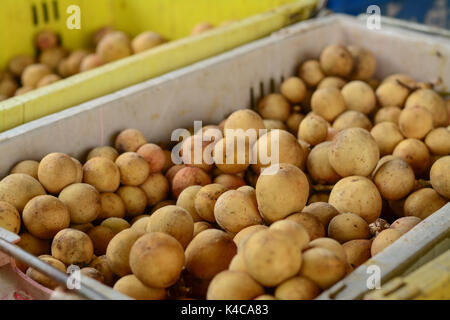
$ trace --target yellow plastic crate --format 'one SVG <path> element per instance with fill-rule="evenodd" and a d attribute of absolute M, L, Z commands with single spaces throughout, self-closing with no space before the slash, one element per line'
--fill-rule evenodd
<path fill-rule="evenodd" d="M 61 35 L 62 45 L 70 49 L 88 47 L 93 31 L 104 25 L 110 25 L 126 32 L 133 36 L 145 30 L 153 30 L 173 41 L 154 49 L 66 79 L 54 84 L 5 101 L 0 104 L 0 132 L 13 128 L 22 124 L 104 95 L 218 54 L 267 35 L 287 25 L 310 17 L 317 5 L 318 0 L 94 0 L 0 0 L 0 41 L 2 45 L 0 52 L 0 68 L 4 68 L 10 59 L 20 53 L 34 54 L 33 37 L 42 29 L 53 29 Z M 216 25 L 228 20 L 240 20 L 232 24 L 195 37 L 187 37 L 198 22 L 207 21 Z M 80 7 L 81 29 L 68 29 L 66 24 L 71 14 L 67 10 L 74 5 Z"/>
<path fill-rule="evenodd" d="M 403 277 L 398 277 L 385 284 L 382 289 L 368 293 L 364 298 L 368 300 L 450 300 L 450 249 L 430 262 L 410 274 Z"/>

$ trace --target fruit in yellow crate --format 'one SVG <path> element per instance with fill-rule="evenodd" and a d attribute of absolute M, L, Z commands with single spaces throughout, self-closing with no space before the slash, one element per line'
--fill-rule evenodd
<path fill-rule="evenodd" d="M 148 204 L 148 200 L 145 192 L 141 188 L 133 186 L 123 186 L 118 189 L 117 193 L 122 200 L 125 207 L 126 217 L 134 217 L 143 214 Z"/>
<path fill-rule="evenodd" d="M 417 107 L 413 107 L 405 108 L 401 113 L 399 119 L 399 127 L 403 135 L 408 138 L 423 139 L 433 128 L 433 119 L 432 114 L 428 110 L 423 107 Z"/>
<path fill-rule="evenodd" d="M 95 31 L 92 37 L 92 41 L 95 46 L 99 45 L 98 44 L 103 38 L 105 36 L 116 31 L 112 26 L 103 26 Z"/>
<path fill-rule="evenodd" d="M 10 60 L 8 65 L 8 69 L 11 73 L 17 77 L 20 77 L 27 66 L 28 66 L 35 63 L 35 59 L 31 56 L 26 54 L 22 54 L 15 57 Z"/>
<path fill-rule="evenodd" d="M 51 252 L 53 257 L 61 261 L 67 265 L 87 265 L 92 259 L 94 252 L 93 244 L 88 235 L 81 231 L 67 228 L 58 232 L 53 239 L 51 247 Z"/>
<path fill-rule="evenodd" d="M 352 73 L 350 78 L 357 80 L 368 80 L 372 78 L 375 72 L 377 63 L 375 56 L 372 52 L 364 48 L 357 46 L 352 45 L 347 47 L 347 49 L 350 53 L 354 60 L 354 65 Z"/>
<path fill-rule="evenodd" d="M 314 202 L 316 203 L 312 203 L 305 207 L 302 211 L 303 213 L 307 213 L 314 216 L 315 217 L 320 221 L 327 231 L 330 220 L 339 214 L 339 213 L 334 207 L 326 202 Z"/>
<path fill-rule="evenodd" d="M 287 235 L 281 231 L 266 229 L 258 232 L 251 236 L 245 243 L 243 250 L 245 265 L 250 276 L 266 287 L 273 287 L 294 276 L 298 273 L 302 264 L 302 254 L 299 246 Z"/>
<path fill-rule="evenodd" d="M 323 192 L 318 192 L 320 193 L 316 193 L 311 196 L 308 201 L 308 205 L 313 203 L 320 202 L 328 202 L 329 197 L 329 193 Z"/>
<path fill-rule="evenodd" d="M 304 62 L 303 62 L 299 69 L 299 77 L 305 82 L 308 87 L 314 87 L 318 85 L 325 77 L 325 76 L 320 66 L 320 64 L 318 60 L 308 60 Z"/>
<path fill-rule="evenodd" d="M 351 240 L 362 239 L 368 239 L 370 236 L 370 232 L 368 223 L 362 218 L 359 215 L 351 213 L 343 213 L 333 218 L 330 222 L 328 229 L 328 235 L 329 237 L 338 241 L 341 243 L 344 243 Z"/>
<path fill-rule="evenodd" d="M 253 225 L 245 228 L 240 231 L 234 236 L 233 240 L 237 246 L 238 247 L 238 251 L 240 251 L 246 241 L 247 240 L 248 240 L 250 236 L 257 232 L 261 230 L 264 230 L 268 228 L 267 226 L 261 224 L 259 225 Z"/>
<path fill-rule="evenodd" d="M 298 276 L 285 281 L 275 288 L 275 298 L 282 300 L 312 300 L 317 297 L 320 293 L 320 288 L 312 281 L 304 277 Z"/>
<path fill-rule="evenodd" d="M 19 86 L 18 86 L 17 82 L 13 79 L 12 79 L 7 78 L 0 81 L 0 95 L 4 96 L 7 98 L 12 97 L 15 93 Z"/>
<path fill-rule="evenodd" d="M 115 61 L 129 56 L 132 54 L 132 50 L 130 41 L 128 37 L 125 33 L 119 31 L 115 31 L 105 35 L 100 41 L 97 46 L 97 53 L 101 58 L 101 59 L 107 63 Z"/>
<path fill-rule="evenodd" d="M 307 250 L 303 254 L 303 261 L 299 275 L 311 280 L 323 290 L 328 289 L 344 277 L 346 273 L 346 265 L 330 250 L 318 247 Z"/>
<path fill-rule="evenodd" d="M 306 229 L 309 235 L 311 241 L 316 239 L 321 238 L 326 236 L 326 231 L 323 224 L 319 220 L 319 219 L 312 215 L 304 212 L 295 213 L 287 217 L 286 220 L 295 222 L 299 224 Z"/>
<path fill-rule="evenodd" d="M 51 70 L 55 71 L 63 59 L 69 55 L 69 51 L 64 48 L 60 47 L 54 47 L 42 51 L 39 57 L 39 63 L 48 66 Z"/>
<path fill-rule="evenodd" d="M 351 54 L 344 46 L 340 45 L 328 45 L 322 52 L 320 56 L 320 65 L 325 74 L 329 76 L 338 76 L 345 77 L 349 76 L 353 70 L 354 64 L 354 60 Z"/>
<path fill-rule="evenodd" d="M 273 130 L 261 136 L 253 146 L 252 151 L 252 159 L 257 161 L 252 165 L 252 169 L 257 173 L 259 173 L 263 170 L 277 163 L 288 163 L 300 168 L 304 168 L 306 160 L 306 156 L 301 146 L 294 135 L 284 130 Z"/>
<path fill-rule="evenodd" d="M 410 166 L 404 160 L 396 158 L 388 161 L 380 166 L 373 177 L 373 180 L 384 199 L 391 200 L 399 200 L 407 196 L 413 189 L 415 185 L 415 177 L 414 172 Z"/>
<path fill-rule="evenodd" d="M 306 95 L 306 86 L 302 79 L 301 79 L 297 77 L 290 77 L 282 83 L 280 90 L 282 95 L 292 103 L 299 103 L 304 100 L 304 99 Z"/>
<path fill-rule="evenodd" d="M 214 25 L 208 22 L 201 22 L 199 23 L 193 27 L 191 34 L 192 35 L 197 35 L 213 29 L 214 29 Z"/>
<path fill-rule="evenodd" d="M 26 275 L 38 283 L 50 289 L 54 289 L 59 286 L 59 283 L 54 280 L 31 267 L 26 270 Z M 66 274 L 66 267 L 64 263 L 52 257 L 47 255 L 37 257 L 42 261 L 50 265 L 60 271 Z"/>
<path fill-rule="evenodd" d="M 117 158 L 119 155 L 116 149 L 113 148 L 108 146 L 104 146 L 102 147 L 97 147 L 93 149 L 88 153 L 86 161 L 87 160 L 88 161 L 93 158 L 98 157 L 103 157 L 108 159 L 114 162 Z"/>
<path fill-rule="evenodd" d="M 38 179 L 37 172 L 38 172 L 39 162 L 32 160 L 25 160 L 19 162 L 11 169 L 10 174 L 20 173 L 29 175 L 35 179 Z"/>
<path fill-rule="evenodd" d="M 313 248 L 324 248 L 334 253 L 340 260 L 346 264 L 347 262 L 347 256 L 344 248 L 343 245 L 334 239 L 330 238 L 322 237 L 324 238 L 319 238 L 312 241 L 308 244 L 307 249 L 307 250 Z"/>
<path fill-rule="evenodd" d="M 272 224 L 269 228 L 271 230 L 278 230 L 284 233 L 289 236 L 300 249 L 300 250 L 304 250 L 308 245 L 310 241 L 310 237 L 308 232 L 306 228 L 302 225 L 292 220 L 281 220 Z"/>
<path fill-rule="evenodd" d="M 371 250 L 372 240 L 356 239 L 358 240 L 353 240 L 346 242 L 342 245 L 345 251 L 348 263 L 354 268 L 358 267 L 367 261 L 371 256 Z"/>
<path fill-rule="evenodd" d="M 446 128 L 438 128 L 433 130 L 427 135 L 425 139 L 425 143 L 430 150 L 432 154 L 437 155 L 445 156 L 450 154 L 450 130 Z"/>
<path fill-rule="evenodd" d="M 176 199 L 184 189 L 190 186 L 195 185 L 199 185 L 203 186 L 211 184 L 211 178 L 206 172 L 199 168 L 193 167 L 186 167 L 177 172 L 173 179 L 172 186 L 172 191 Z"/>
<path fill-rule="evenodd" d="M 385 81 L 377 88 L 376 93 L 377 98 L 379 103 L 382 107 L 396 107 L 403 108 L 410 92 L 410 89 L 404 85 L 403 85 L 396 81 Z"/>
<path fill-rule="evenodd" d="M 130 255 L 130 251 L 133 245 L 146 231 L 139 231 L 133 228 L 129 228 L 122 231 L 115 235 L 110 241 L 107 248 L 106 253 L 106 258 L 109 266 L 113 272 L 117 275 L 121 277 L 132 273 L 131 271 L 129 259 Z"/>
<path fill-rule="evenodd" d="M 448 113 L 446 109 L 446 104 L 444 100 L 438 93 L 431 89 L 420 89 L 413 92 L 408 98 L 405 105 L 405 108 L 418 107 L 422 107 L 427 109 L 432 113 L 433 123 L 434 127 L 448 126 Z"/>
<path fill-rule="evenodd" d="M 381 156 L 392 154 L 395 148 L 404 138 L 400 130 L 396 124 L 392 122 L 383 122 L 374 126 L 371 131 L 371 135 L 376 141 L 380 151 Z"/>
<path fill-rule="evenodd" d="M 370 131 L 372 128 L 372 123 L 366 115 L 361 112 L 353 110 L 349 110 L 344 112 L 336 118 L 333 124 L 333 129 L 340 131 L 347 129 L 354 128 L 361 128 Z"/>
<path fill-rule="evenodd" d="M 430 177 L 431 183 L 433 187 L 439 194 L 448 199 L 450 199 L 450 156 L 445 156 L 436 161 L 433 165 L 430 172 Z"/>
<path fill-rule="evenodd" d="M 141 33 L 135 37 L 132 41 L 131 46 L 133 50 L 134 53 L 138 53 L 143 52 L 150 49 L 162 44 L 166 42 L 166 40 L 159 34 L 155 32 L 151 31 L 147 31 Z"/>
<path fill-rule="evenodd" d="M 325 88 L 335 88 L 340 90 L 345 86 L 347 82 L 343 79 L 339 77 L 325 77 L 320 82 L 317 87 L 317 90 Z"/>
<path fill-rule="evenodd" d="M 101 211 L 101 200 L 99 192 L 91 185 L 82 183 L 77 183 L 68 186 L 62 190 L 59 196 L 59 200 L 61 200 L 68 209 L 71 216 L 71 222 L 77 224 L 82 224 L 92 222 L 97 218 Z"/>
<path fill-rule="evenodd" d="M 58 81 L 61 80 L 61 77 L 55 74 L 51 74 L 44 76 L 37 84 L 37 88 L 40 88 L 49 85 Z"/>
<path fill-rule="evenodd" d="M 144 136 L 139 130 L 135 129 L 127 129 L 122 131 L 121 131 L 115 140 L 115 147 L 120 153 L 127 152 L 135 152 L 142 146 L 147 143 L 147 141 Z"/>
<path fill-rule="evenodd" d="M 273 174 L 262 174 L 258 179 L 256 186 L 256 195 L 258 204 L 258 208 L 264 220 L 270 223 L 284 218 L 294 212 L 299 212 L 304 208 L 309 195 L 309 183 L 303 171 L 296 167 L 290 164 L 274 165 L 266 169 L 272 171 Z"/>
<path fill-rule="evenodd" d="M 291 111 L 291 107 L 288 101 L 284 96 L 280 94 L 273 93 L 268 95 L 263 99 L 259 103 L 257 109 L 259 114 L 265 119 L 270 119 L 279 120 L 284 122 L 289 118 Z"/>
<path fill-rule="evenodd" d="M 9 231 L 14 233 L 19 234 L 21 224 L 21 220 L 20 215 L 17 209 L 13 206 L 7 202 L 3 201 L 0 201 L 0 227 L 1 227 Z"/>
<path fill-rule="evenodd" d="M 410 194 L 407 198 L 404 204 L 404 216 L 414 216 L 419 218 L 423 220 L 444 206 L 447 202 L 444 198 L 440 196 L 438 192 L 431 188 L 424 188 Z"/>
<path fill-rule="evenodd" d="M 209 229 L 200 233 L 194 238 L 192 240 L 186 249 L 185 253 L 186 261 L 185 266 L 188 272 L 200 279 L 211 279 L 218 273 L 227 269 L 232 259 L 235 255 L 237 251 L 236 245 L 228 234 L 223 231 L 216 229 Z"/>
<path fill-rule="evenodd" d="M 139 300 L 164 300 L 166 296 L 166 290 L 163 288 L 155 288 L 149 287 L 145 285 L 134 275 L 127 275 L 118 280 L 114 285 L 113 289 L 134 299 Z"/>
<path fill-rule="evenodd" d="M 15 92 L 14 96 L 18 96 L 29 92 L 34 90 L 34 88 L 32 87 L 21 87 L 19 88 L 15 91 Z"/>
<path fill-rule="evenodd" d="M 148 206 L 152 206 L 166 199 L 169 193 L 169 183 L 167 179 L 163 175 L 159 173 L 154 173 L 149 175 L 147 179 L 140 187 L 145 193 L 147 197 L 148 201 Z"/>
<path fill-rule="evenodd" d="M 106 158 L 99 157 L 95 157 L 85 163 L 83 167 L 83 182 L 89 184 L 93 186 L 100 192 L 115 192 L 119 188 L 120 182 L 120 173 L 119 169 L 116 164 L 112 161 Z"/>
<path fill-rule="evenodd" d="M 309 113 L 301 123 L 299 127 L 298 134 L 298 138 L 304 141 L 313 146 L 317 145 L 325 141 L 327 137 L 328 133 L 328 128 L 329 124 L 325 119 L 318 115 L 314 113 Z"/>
<path fill-rule="evenodd" d="M 72 157 L 71 159 L 72 159 L 76 166 L 77 170 L 77 176 L 75 182 L 77 183 L 81 183 L 83 179 L 83 168 L 81 162 L 77 159 Z"/>
<path fill-rule="evenodd" d="M 32 199 L 37 196 L 46 194 L 45 190 L 39 182 L 35 179 L 29 175 L 20 173 L 12 174 L 0 181 L 0 200 L 8 202 L 12 205 L 20 212 L 24 209 L 25 205 Z"/>
<path fill-rule="evenodd" d="M 103 65 L 104 63 L 103 61 L 98 54 L 89 54 L 83 58 L 80 65 L 79 70 L 81 72 L 83 72 L 94 69 Z"/>
<path fill-rule="evenodd" d="M 381 215 L 382 201 L 381 196 L 377 188 L 373 182 L 367 178 L 359 176 L 351 176 L 342 179 L 334 186 L 330 194 L 329 203 L 342 213 L 353 213 L 358 215 L 364 219 L 368 224 L 373 222 Z"/>
<path fill-rule="evenodd" d="M 352 81 L 346 84 L 342 89 L 342 95 L 345 101 L 347 109 L 359 111 L 367 115 L 372 113 L 376 106 L 376 99 L 375 94 L 373 90 L 366 82 L 357 80 L 358 81 Z"/>
<path fill-rule="evenodd" d="M 392 244 L 402 236 L 402 234 L 398 231 L 394 229 L 385 229 L 377 235 L 375 239 L 373 240 L 371 248 L 371 253 L 372 257 L 376 255 L 385 249 Z"/>
<path fill-rule="evenodd" d="M 63 189 L 67 186 L 76 182 L 77 181 L 78 173 L 77 167 L 74 161 L 68 155 L 61 153 L 51 153 L 44 157 L 41 161 L 39 165 L 38 172 L 38 177 L 40 182 L 44 187 L 47 191 L 53 194 L 58 194 Z"/>
<path fill-rule="evenodd" d="M 393 156 L 401 158 L 409 164 L 415 172 L 416 176 L 420 176 L 426 172 L 430 165 L 430 154 L 428 149 L 425 144 L 421 141 L 417 139 L 405 139 L 399 143 L 396 147 L 393 152 Z"/>
<path fill-rule="evenodd" d="M 98 219 L 105 219 L 113 217 L 122 218 L 125 216 L 125 205 L 121 197 L 114 193 L 100 193 L 101 210 L 99 216 L 98 214 Z"/>
<path fill-rule="evenodd" d="M 137 278 L 147 286 L 157 288 L 167 288 L 176 283 L 180 276 L 185 260 L 183 246 L 174 238 L 167 234 L 159 232 L 152 232 L 144 235 L 137 240 L 133 245 L 130 252 L 130 266 L 133 273 Z"/>
<path fill-rule="evenodd" d="M 92 228 L 87 232 L 87 234 L 91 240 L 94 248 L 94 251 L 95 255 L 100 256 L 106 254 L 106 251 L 109 243 L 115 235 L 115 233 L 109 228 L 108 227 L 99 225 Z"/>
<path fill-rule="evenodd" d="M 409 217 L 404 217 L 400 218 L 393 222 L 390 226 L 391 229 L 395 229 L 396 230 L 402 234 L 404 234 L 408 232 L 412 229 L 418 224 L 422 221 L 420 218 L 413 216 L 407 216 Z"/>
<path fill-rule="evenodd" d="M 208 288 L 207 294 L 206 296 L 207 300 L 250 300 L 264 293 L 264 288 L 245 272 L 233 271 L 226 270 L 216 275 L 212 280 Z"/>
<path fill-rule="evenodd" d="M 370 175 L 377 165 L 380 155 L 378 145 L 368 131 L 360 128 L 350 128 L 342 131 L 334 138 L 329 153 L 329 161 L 336 173 L 343 177 L 346 177 L 354 175 L 366 176 Z"/>
<path fill-rule="evenodd" d="M 374 124 L 376 125 L 382 122 L 392 122 L 398 125 L 398 121 L 402 110 L 401 108 L 392 106 L 394 107 L 385 107 L 378 110 L 375 116 L 374 120 Z"/>
<path fill-rule="evenodd" d="M 311 107 L 313 112 L 318 115 L 324 118 L 326 121 L 331 122 L 333 121 L 341 114 L 346 110 L 345 101 L 339 89 L 329 87 L 327 88 L 319 89 L 314 92 L 311 99 Z"/>
<path fill-rule="evenodd" d="M 311 151 L 308 157 L 307 162 L 307 166 L 308 172 L 313 180 L 317 183 L 322 184 L 333 184 L 340 180 L 341 178 L 336 172 L 330 164 L 328 155 L 332 144 L 330 141 L 326 141 L 315 146 Z"/>
<path fill-rule="evenodd" d="M 230 190 L 220 194 L 213 208 L 213 212 L 215 220 L 221 228 L 228 232 L 237 233 L 248 226 L 262 224 L 262 219 L 257 208 L 257 205 L 249 195 L 243 192 L 236 190 Z M 198 199 L 200 199 L 203 193 L 201 189 L 196 198 L 196 204 Z M 202 210 L 196 210 L 200 213 Z"/>
<path fill-rule="evenodd" d="M 149 166 L 146 160 L 136 153 L 134 152 L 127 152 L 122 154 L 116 159 L 115 163 L 119 169 L 120 173 L 121 179 L 122 184 L 130 186 L 136 186 L 140 185 L 144 183 L 148 177 L 150 170 Z"/>
<path fill-rule="evenodd" d="M 22 74 L 21 78 L 22 84 L 23 86 L 35 88 L 40 80 L 45 76 L 51 74 L 51 70 L 48 66 L 41 64 L 33 64 L 28 66 L 27 66 Z"/>
<path fill-rule="evenodd" d="M 104 255 L 94 258 L 90 264 L 90 267 L 94 268 L 99 271 L 102 275 L 104 280 L 104 283 L 109 286 L 113 286 L 116 276 L 113 272 L 108 264 L 107 260 L 106 255 L 105 255 Z"/>
<path fill-rule="evenodd" d="M 111 217 L 102 221 L 101 226 L 103 226 L 107 227 L 113 231 L 115 235 L 121 231 L 122 231 L 131 227 L 130 223 L 124 219 L 115 217 Z"/>
<path fill-rule="evenodd" d="M 80 72 L 80 67 L 82 62 L 84 58 L 88 56 L 89 54 L 90 53 L 85 50 L 77 50 L 73 52 L 70 55 L 60 63 L 60 67 L 58 69 L 59 73 L 64 77 L 68 77 L 76 74 Z"/>
<path fill-rule="evenodd" d="M 138 155 L 139 155 L 147 161 L 149 165 L 150 169 L 150 173 L 153 173 L 160 172 L 163 170 L 165 163 L 165 155 L 163 149 L 157 145 L 153 144 L 146 144 L 142 146 L 136 151 Z"/>
<path fill-rule="evenodd" d="M 192 217 L 184 208 L 171 205 L 159 209 L 150 216 L 146 229 L 147 232 L 160 232 L 165 233 L 173 237 L 185 248 L 193 238 L 194 224 Z"/>
<path fill-rule="evenodd" d="M 35 39 L 35 43 L 38 49 L 43 50 L 56 47 L 59 43 L 59 39 L 58 35 L 54 32 L 50 30 L 43 30 L 37 34 Z"/>
<path fill-rule="evenodd" d="M 195 210 L 199 217 L 203 220 L 211 222 L 216 222 L 214 212 L 214 208 L 218 198 L 224 193 L 228 190 L 224 185 L 219 184 L 213 183 L 215 184 L 209 184 L 204 186 L 197 192 L 195 196 L 194 203 Z"/>

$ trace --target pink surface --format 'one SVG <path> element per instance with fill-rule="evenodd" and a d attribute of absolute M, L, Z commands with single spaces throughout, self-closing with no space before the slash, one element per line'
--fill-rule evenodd
<path fill-rule="evenodd" d="M 53 291 L 39 284 L 27 276 L 19 269 L 17 267 L 13 258 L 9 258 L 9 263 L 0 267 L 0 277 L 3 279 L 0 283 L 0 300 L 48 300 L 50 297 Z"/>

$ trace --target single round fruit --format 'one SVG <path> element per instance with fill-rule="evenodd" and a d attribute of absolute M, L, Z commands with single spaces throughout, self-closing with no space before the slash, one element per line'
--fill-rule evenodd
<path fill-rule="evenodd" d="M 377 188 L 373 182 L 367 178 L 359 176 L 351 176 L 342 179 L 334 186 L 330 194 L 329 203 L 342 213 L 346 213 L 350 212 L 358 215 L 364 219 L 368 223 L 372 223 L 380 216 L 382 207 L 382 201 L 381 196 Z"/>

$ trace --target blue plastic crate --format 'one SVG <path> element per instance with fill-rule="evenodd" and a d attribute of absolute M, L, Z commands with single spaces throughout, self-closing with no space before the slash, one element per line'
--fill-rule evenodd
<path fill-rule="evenodd" d="M 356 15 L 363 13 L 366 13 L 367 9 L 370 5 L 378 5 L 380 8 L 383 15 L 397 18 L 426 24 L 448 29 L 450 29 L 450 0 L 360 0 L 356 1 L 352 0 L 328 0 L 328 8 L 339 13 L 346 13 Z"/>

